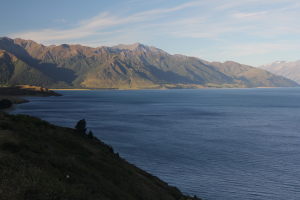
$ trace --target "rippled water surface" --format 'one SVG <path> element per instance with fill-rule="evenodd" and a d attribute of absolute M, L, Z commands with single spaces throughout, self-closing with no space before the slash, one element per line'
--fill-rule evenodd
<path fill-rule="evenodd" d="M 80 119 L 85 118 L 96 136 L 114 147 L 124 158 L 157 176 L 171 184 L 176 186 L 186 193 L 200 196 L 207 200 L 300 200 L 300 89 L 294 88 L 280 89 L 221 89 L 179 90 L 101 91 L 58 91 L 65 96 L 60 97 L 38 98 L 30 98 L 30 103 L 19 105 L 15 113 L 22 113 L 37 116 L 59 125 L 72 127 Z"/>

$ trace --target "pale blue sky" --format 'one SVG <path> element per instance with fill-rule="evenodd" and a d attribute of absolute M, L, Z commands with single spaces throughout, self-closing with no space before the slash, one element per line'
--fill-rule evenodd
<path fill-rule="evenodd" d="M 200 58 L 211 61 L 222 61 L 231 60 L 255 66 L 279 60 L 300 60 L 300 0 L 168 0 L 153 0 L 149 1 L 137 0 L 84 0 L 0 0 L 1 6 L 0 36 L 18 37 L 26 39 L 31 39 L 44 44 L 79 43 L 90 46 L 110 46 L 118 44 L 126 44 L 138 42 L 160 48 L 172 54 L 183 54 Z"/>

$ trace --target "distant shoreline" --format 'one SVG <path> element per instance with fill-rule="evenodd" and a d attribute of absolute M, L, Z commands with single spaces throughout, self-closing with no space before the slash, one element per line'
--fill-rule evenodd
<path fill-rule="evenodd" d="M 186 89 L 207 89 L 264 89 L 281 88 L 298 88 L 296 87 L 200 87 L 196 88 L 190 87 L 191 88 L 186 87 L 188 88 L 88 88 L 80 89 L 76 88 L 72 89 L 67 89 L 59 88 L 61 89 L 55 88 L 51 88 L 48 90 L 57 91 L 84 91 L 101 90 L 170 90 L 179 89 L 177 90 Z"/>
<path fill-rule="evenodd" d="M 26 98 L 25 100 L 24 97 L 33 96 L 39 96 L 43 97 L 52 96 L 61 96 L 61 94 L 59 94 L 53 91 L 46 88 L 36 86 L 24 85 L 19 85 L 17 86 L 13 86 L 7 87 L 9 86 L 4 87 L 0 87 L 0 110 L 6 110 L 12 108 L 14 105 L 29 102 Z"/>
<path fill-rule="evenodd" d="M 70 90 L 71 92 L 71 90 L 75 91 L 86 90 L 95 90 L 93 89 L 55 89 L 51 88 L 48 90 L 59 90 L 57 91 L 62 90 L 60 91 L 66 90 Z"/>

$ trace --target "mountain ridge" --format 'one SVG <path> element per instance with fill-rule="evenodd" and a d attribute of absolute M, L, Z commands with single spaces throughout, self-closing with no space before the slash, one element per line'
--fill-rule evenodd
<path fill-rule="evenodd" d="M 298 61 L 278 61 L 260 66 L 260 68 L 271 72 L 272 73 L 288 78 L 298 83 L 300 83 L 300 60 L 296 60 Z"/>
<path fill-rule="evenodd" d="M 0 49 L 5 51 L 11 54 L 37 72 L 36 79 L 33 75 L 31 79 L 48 80 L 38 84 L 41 86 L 55 88 L 94 88 L 117 89 L 147 89 L 170 88 L 186 88 L 213 87 L 256 87 L 267 86 L 284 87 L 299 86 L 295 82 L 281 77 L 258 70 L 254 70 L 254 67 L 239 64 L 234 66 L 234 70 L 241 68 L 245 71 L 244 76 L 239 77 L 221 69 L 221 65 L 227 66 L 226 63 L 209 62 L 198 58 L 181 55 L 172 55 L 158 48 L 137 43 L 126 45 L 122 44 L 111 47 L 89 47 L 76 44 L 66 44 L 45 46 L 31 40 L 13 39 L 5 37 L 0 38 Z M 16 83 L 3 74 L 0 75 L 0 80 L 6 80 L 0 84 L 12 84 Z M 23 77 L 18 84 L 30 84 L 35 81 L 22 81 Z M 257 78 L 253 75 L 246 74 L 247 70 L 260 75 Z M 1 66 L 4 64 L 0 61 Z"/>

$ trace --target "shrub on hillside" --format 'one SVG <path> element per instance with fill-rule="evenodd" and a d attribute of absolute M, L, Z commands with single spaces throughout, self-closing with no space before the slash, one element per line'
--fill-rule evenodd
<path fill-rule="evenodd" d="M 0 109 L 5 109 L 10 108 L 13 104 L 10 100 L 6 99 L 2 99 L 1 101 L 0 99 Z"/>

